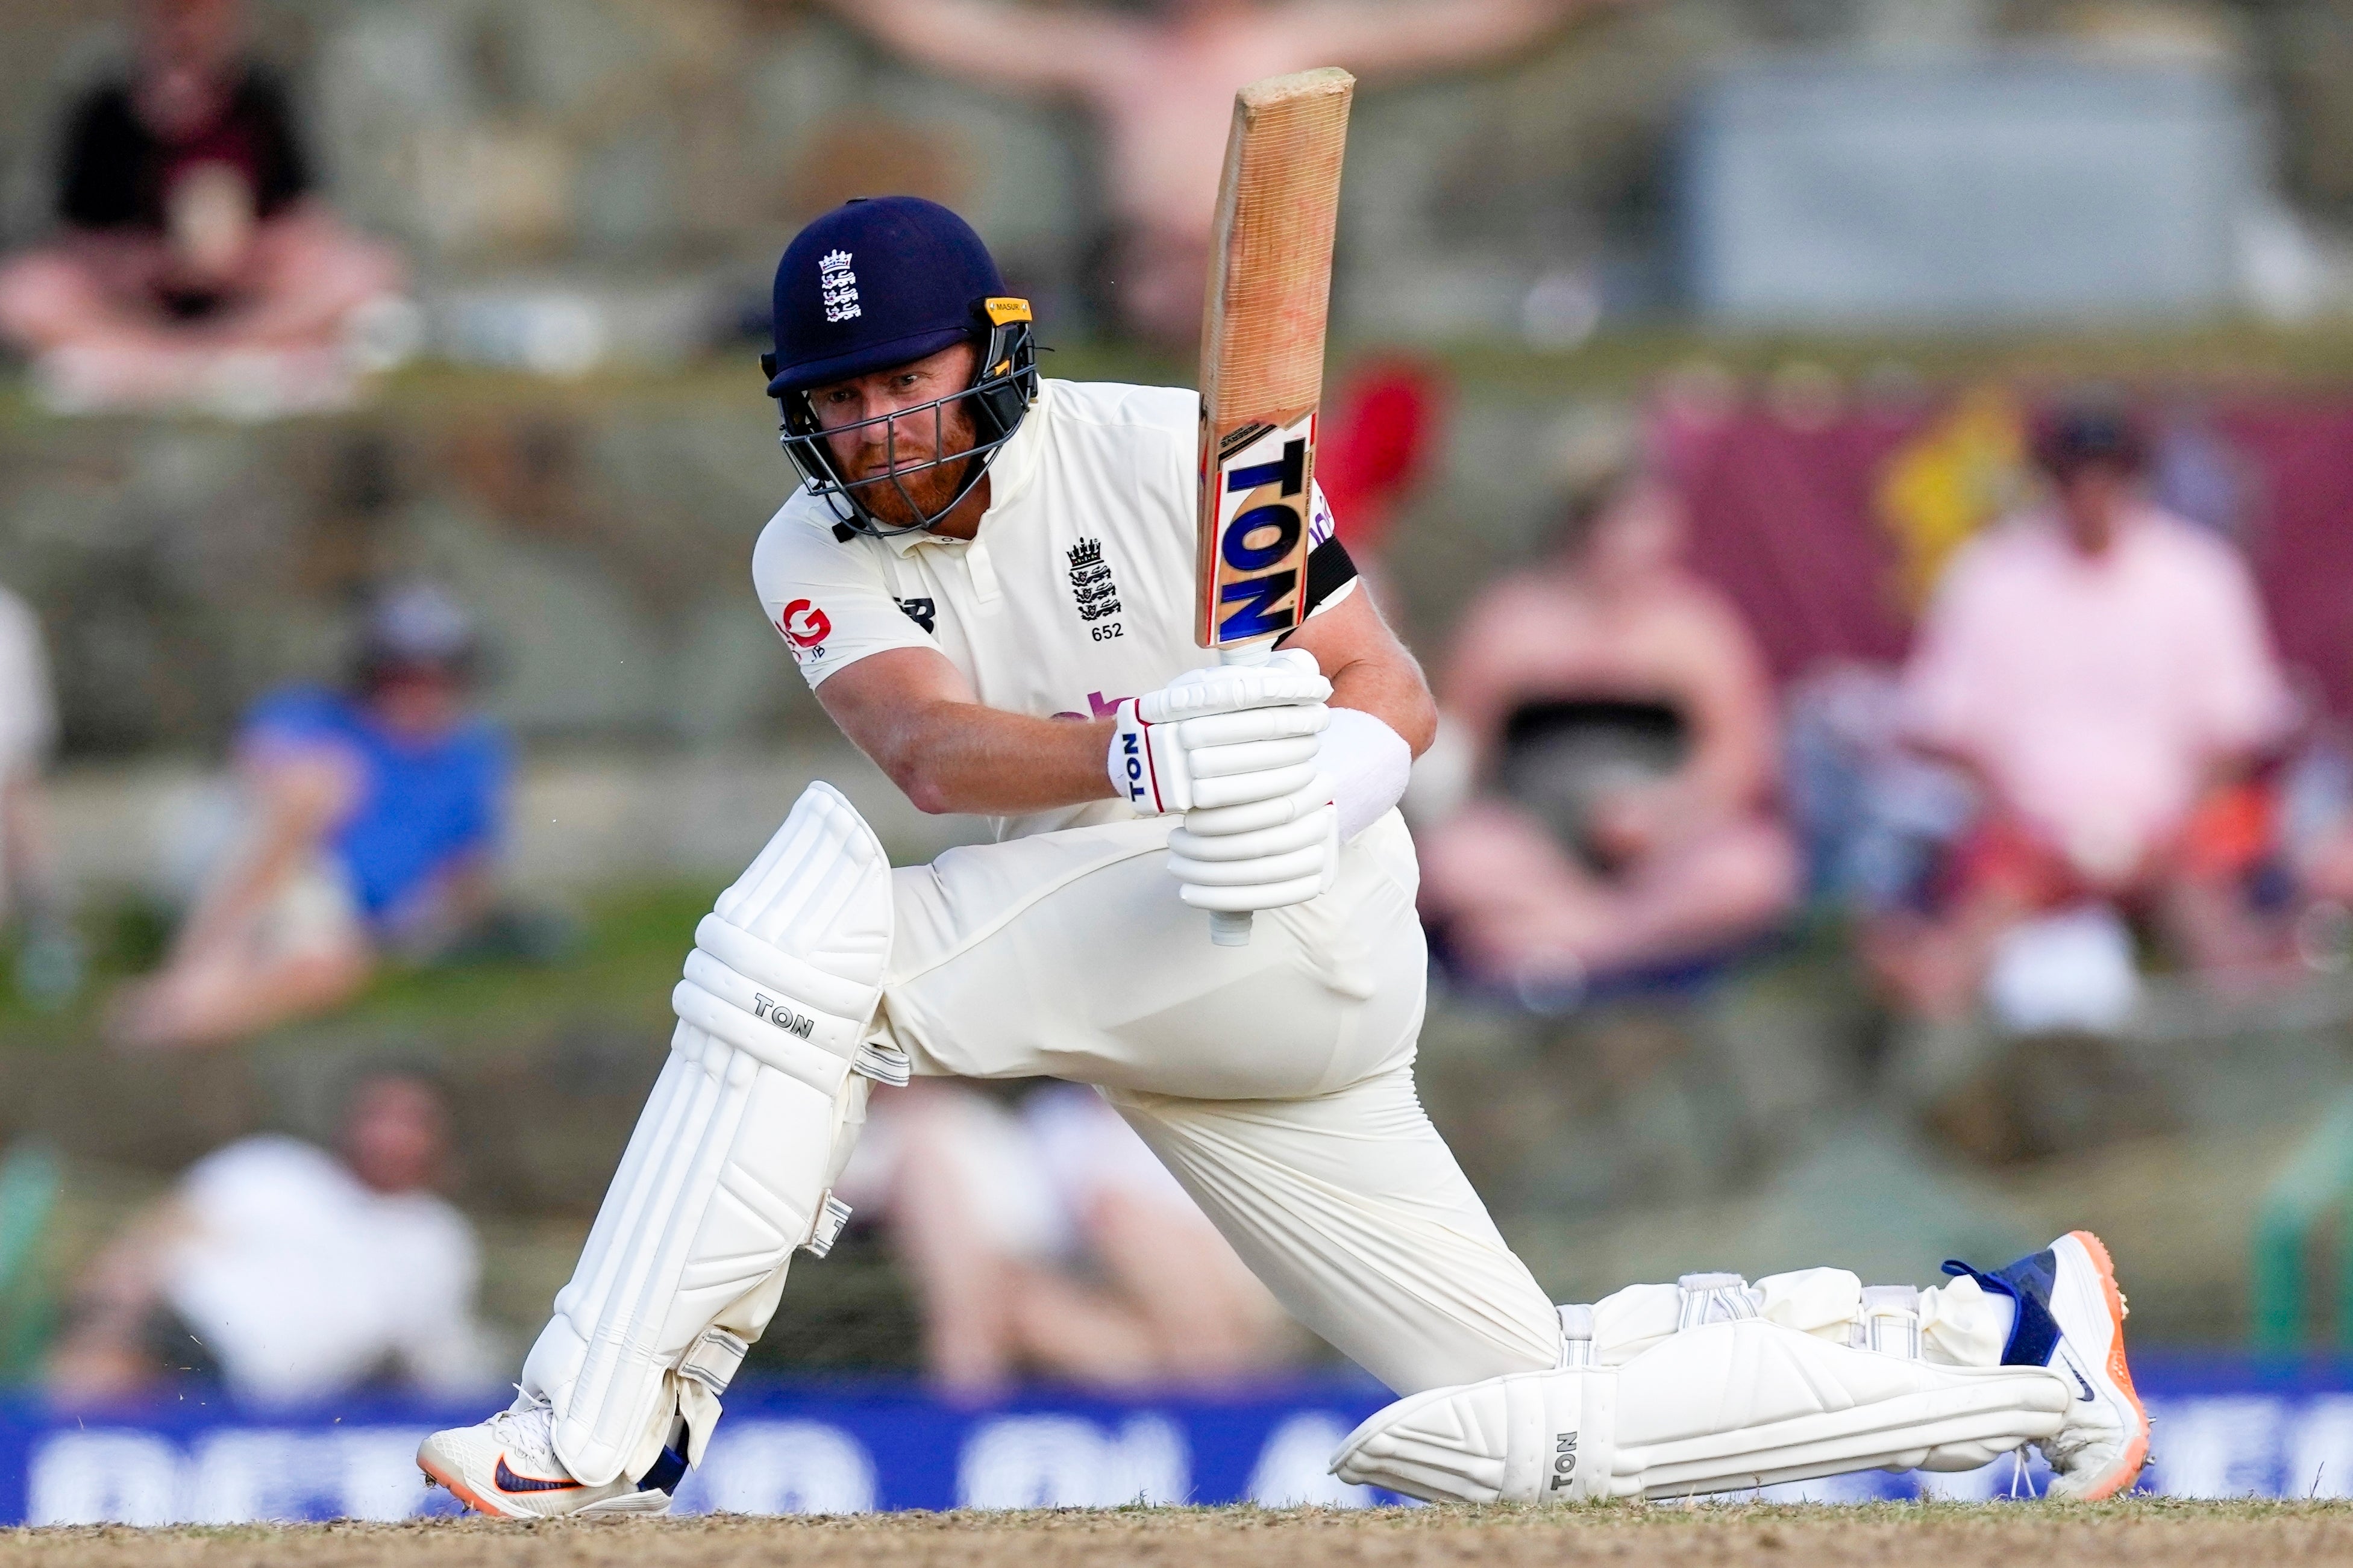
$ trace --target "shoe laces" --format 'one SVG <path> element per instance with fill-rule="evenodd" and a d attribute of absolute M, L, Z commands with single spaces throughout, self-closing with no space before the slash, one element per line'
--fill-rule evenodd
<path fill-rule="evenodd" d="M 517 1398 L 509 1408 L 491 1416 L 488 1425 L 496 1440 L 516 1450 L 515 1458 L 533 1465 L 557 1461 L 553 1447 L 553 1406 L 546 1396 L 531 1393 L 516 1384 Z"/>

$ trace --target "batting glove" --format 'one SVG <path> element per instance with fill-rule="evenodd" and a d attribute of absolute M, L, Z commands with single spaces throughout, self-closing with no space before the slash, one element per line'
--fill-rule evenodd
<path fill-rule="evenodd" d="M 1292 794 L 1314 779 L 1319 733 L 1329 724 L 1328 682 L 1314 670 L 1311 655 L 1277 655 L 1270 666 L 1191 670 L 1161 690 L 1118 703 L 1106 766 L 1115 791 L 1141 816 L 1248 805 Z"/>
<path fill-rule="evenodd" d="M 1315 773 L 1305 787 L 1282 796 L 1240 805 L 1194 810 L 1170 836 L 1168 868 L 1180 883 L 1180 898 L 1194 907 L 1220 911 L 1257 911 L 1304 901 L 1329 889 L 1336 878 L 1340 847 L 1337 814 L 1328 779 Z"/>
<path fill-rule="evenodd" d="M 1214 665 L 1183 672 L 1161 689 L 1136 699 L 1144 720 L 1157 724 L 1257 708 L 1326 702 L 1331 695 L 1331 683 L 1323 676 L 1313 655 L 1298 648 L 1273 653 L 1262 665 Z"/>

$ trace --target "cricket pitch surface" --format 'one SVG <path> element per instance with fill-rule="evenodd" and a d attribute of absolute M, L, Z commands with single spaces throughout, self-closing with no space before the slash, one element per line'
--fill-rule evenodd
<path fill-rule="evenodd" d="M 2353 1563 L 2353 1502 L 2199 1502 L 2146 1498 L 2108 1504 L 1619 1505 L 1553 1510 L 1450 1508 L 1362 1510 L 1145 1508 L 1103 1510 L 917 1513 L 812 1519 L 717 1517 L 661 1521 L 510 1522 L 448 1519 L 398 1523 L 137 1529 L 119 1526 L 0 1531 L 0 1563 L 59 1568 L 722 1568 L 754 1564 L 1052 1568 L 1079 1563 L 1264 1564 L 1291 1568 L 1339 1564 L 1563 1565 L 1822 1568 L 1934 1562 L 2238 1568 L 2242 1565 Z"/>

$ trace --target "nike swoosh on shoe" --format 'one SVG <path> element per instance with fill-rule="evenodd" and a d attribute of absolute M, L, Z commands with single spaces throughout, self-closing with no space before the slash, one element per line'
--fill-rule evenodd
<path fill-rule="evenodd" d="M 513 1493 L 543 1492 L 579 1489 L 584 1483 L 572 1479 L 555 1480 L 518 1476 L 510 1468 L 501 1454 L 495 1466 L 494 1483 L 501 1491 Z"/>

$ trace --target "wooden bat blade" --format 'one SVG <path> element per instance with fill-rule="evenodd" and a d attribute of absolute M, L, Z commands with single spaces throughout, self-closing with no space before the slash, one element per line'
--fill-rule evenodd
<path fill-rule="evenodd" d="M 1354 79 L 1344 70 L 1329 68 L 1257 81 L 1237 95 L 1219 205 L 1202 337 L 1198 643 L 1206 647 L 1229 647 L 1278 637 L 1298 626 L 1303 601 L 1308 516 L 1340 180 Z"/>

